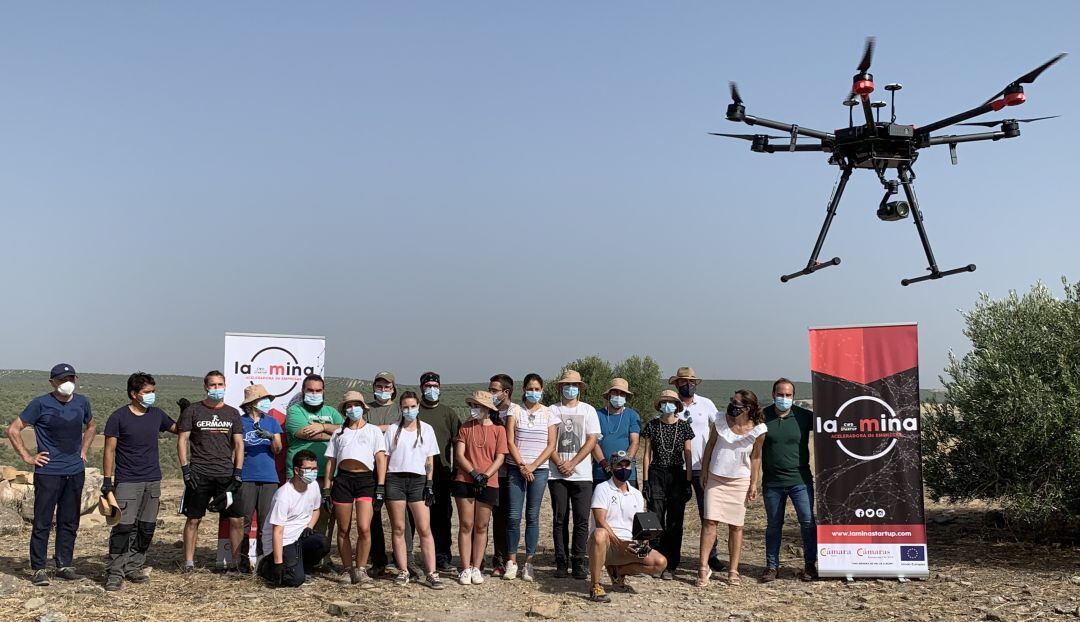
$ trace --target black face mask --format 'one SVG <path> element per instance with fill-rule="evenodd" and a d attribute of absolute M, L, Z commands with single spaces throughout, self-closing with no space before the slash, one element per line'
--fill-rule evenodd
<path fill-rule="evenodd" d="M 696 385 L 692 384 L 681 385 L 677 387 L 678 394 L 683 398 L 688 398 L 694 396 L 696 391 Z"/>

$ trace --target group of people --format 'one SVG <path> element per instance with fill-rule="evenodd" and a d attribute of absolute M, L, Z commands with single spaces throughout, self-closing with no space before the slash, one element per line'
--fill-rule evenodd
<path fill-rule="evenodd" d="M 426 371 L 420 378 L 420 393 L 399 391 L 393 374 L 381 371 L 372 382 L 372 399 L 348 390 L 337 405 L 327 403 L 323 377 L 306 376 L 300 397 L 283 414 L 273 409 L 272 397 L 262 385 L 246 386 L 239 410 L 225 403 L 225 376 L 214 370 L 204 376 L 205 399 L 184 405 L 176 422 L 155 404 L 155 378 L 141 371 L 128 377 L 128 403 L 114 411 L 106 422 L 101 506 L 110 517 L 106 590 L 150 580 L 143 566 L 154 533 L 160 501 L 159 435 L 174 433 L 185 487 L 182 499 L 184 572 L 193 572 L 199 524 L 208 510 L 227 518 L 233 561 L 224 570 L 257 574 L 275 586 L 300 586 L 315 571 L 340 573 L 340 580 L 368 589 L 384 574 L 401 586 L 416 580 L 433 589 L 445 588 L 440 573 L 453 575 L 460 585 L 482 584 L 490 529 L 493 545 L 490 576 L 533 581 L 544 492 L 551 496 L 555 578 L 590 579 L 590 600 L 608 602 L 601 580 L 605 568 L 615 591 L 633 592 L 626 578 L 640 573 L 671 580 L 681 564 L 685 506 L 694 496 L 702 523 L 696 584 L 703 588 L 723 566 L 717 551 L 717 526 L 728 525 L 728 582 L 737 584 L 746 505 L 762 492 L 767 518 L 764 582 L 777 579 L 786 500 L 791 499 L 801 527 L 806 579 L 816 579 L 816 550 L 809 448 L 812 413 L 794 405 L 794 383 L 782 377 L 773 384 L 772 404 L 763 408 L 752 390 L 738 390 L 722 410 L 696 390 L 700 380 L 690 367 L 679 368 L 654 403 L 655 414 L 642 426 L 642 416 L 626 404 L 633 394 L 626 379 L 615 378 L 604 392 L 600 409 L 579 400 L 585 387 L 580 373 L 568 369 L 557 381 L 557 403 L 543 405 L 543 378 L 527 374 L 516 402 L 514 380 L 506 374 L 492 375 L 487 389 L 470 394 L 466 421 L 440 399 L 440 374 Z M 55 576 L 68 581 L 83 578 L 72 565 L 86 455 L 97 429 L 88 399 L 75 392 L 77 376 L 72 365 L 58 364 L 50 373 L 51 393 L 35 398 L 8 428 L 10 443 L 26 463 L 34 466 L 35 502 L 30 554 L 33 585 L 49 585 L 45 553 L 55 517 Z M 634 536 L 635 517 L 647 510 L 656 514 L 663 533 L 647 542 Z M 452 565 L 451 518 L 457 509 L 459 565 Z M 38 452 L 30 454 L 19 434 L 26 425 L 34 427 Z M 385 508 L 392 531 L 389 558 L 381 513 Z M 247 536 L 254 519 L 257 534 L 254 566 Z M 331 541 L 335 539 L 341 566 L 330 563 Z M 642 468 L 636 457 L 644 438 Z M 419 538 L 419 557 L 414 555 L 413 538 Z"/>

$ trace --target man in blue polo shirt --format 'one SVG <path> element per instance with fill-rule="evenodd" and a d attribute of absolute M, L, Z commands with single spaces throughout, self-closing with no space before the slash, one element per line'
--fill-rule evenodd
<path fill-rule="evenodd" d="M 79 521 L 87 451 L 96 433 L 90 405 L 85 396 L 75 393 L 76 372 L 71 365 L 63 363 L 52 367 L 49 381 L 54 391 L 32 400 L 6 431 L 11 445 L 25 463 L 34 466 L 34 516 L 30 547 L 30 558 L 33 575 L 32 583 L 36 586 L 49 586 L 46 562 L 49 536 L 55 515 L 56 530 L 54 559 L 57 569 L 56 576 L 66 580 L 84 579 L 73 567 L 73 554 Z M 26 426 L 34 427 L 37 453 L 32 455 L 22 442 L 21 433 Z"/>

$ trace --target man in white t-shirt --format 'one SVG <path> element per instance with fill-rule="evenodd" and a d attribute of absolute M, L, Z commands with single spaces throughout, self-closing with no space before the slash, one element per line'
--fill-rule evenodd
<path fill-rule="evenodd" d="M 701 485 L 702 458 L 706 442 L 709 438 L 711 425 L 716 421 L 718 411 L 714 403 L 708 398 L 696 394 L 697 385 L 701 382 L 692 367 L 679 367 L 676 374 L 669 378 L 669 384 L 675 386 L 683 405 L 679 418 L 689 422 L 695 435 L 691 442 L 692 469 L 693 473 L 692 486 L 696 500 L 700 519 L 704 517 L 704 490 Z M 708 564 L 712 570 L 719 571 L 723 568 L 718 556 L 717 545 L 714 543 L 709 556 Z"/>
<path fill-rule="evenodd" d="M 554 577 L 565 578 L 568 574 L 568 560 L 572 565 L 573 577 L 579 579 L 589 578 L 586 563 L 589 511 L 593 488 L 591 451 L 596 444 L 601 428 L 596 411 L 591 405 L 578 401 L 584 386 L 580 373 L 574 370 L 566 370 L 557 383 L 562 401 L 549 409 L 560 421 L 555 451 L 552 455 L 548 486 L 551 494 L 553 514 L 553 534 L 556 568 Z M 573 510 L 573 534 L 572 545 L 568 556 L 569 524 L 571 506 Z"/>
<path fill-rule="evenodd" d="M 626 582 L 627 576 L 637 574 L 659 575 L 667 567 L 667 560 L 662 554 L 633 539 L 633 527 L 635 514 L 644 511 L 645 503 L 640 491 L 628 485 L 632 472 L 631 456 L 624 451 L 618 451 L 611 454 L 607 461 L 612 468 L 611 477 L 606 481 L 596 485 L 591 502 L 592 513 L 590 519 L 589 554 L 590 574 L 592 583 L 589 599 L 595 602 L 611 602 L 600 583 L 601 573 L 605 565 L 612 577 L 614 590 L 630 593 L 635 591 Z"/>
<path fill-rule="evenodd" d="M 317 483 L 318 475 L 318 459 L 310 450 L 300 450 L 294 456 L 292 462 L 292 476 L 274 495 L 267 520 L 268 529 L 264 529 L 263 550 L 270 552 L 259 561 L 258 574 L 274 586 L 297 587 L 304 583 L 307 573 L 311 572 L 330 551 L 329 541 L 323 534 L 313 532 L 313 528 L 319 517 L 319 510 L 322 500 L 321 491 Z"/>

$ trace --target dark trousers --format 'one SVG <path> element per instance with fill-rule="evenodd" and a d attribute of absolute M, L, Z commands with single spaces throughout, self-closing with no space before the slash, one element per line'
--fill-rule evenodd
<path fill-rule="evenodd" d="M 664 533 L 650 544 L 668 559 L 667 570 L 673 572 L 677 570 L 681 561 L 681 552 L 684 527 L 685 507 L 689 500 L 692 487 L 686 479 L 686 469 L 675 467 L 651 467 L 648 476 L 650 509 L 655 512 L 664 528 Z"/>
<path fill-rule="evenodd" d="M 385 512 L 389 522 L 389 513 L 385 506 L 380 511 L 373 513 L 371 525 L 371 546 L 369 560 L 371 567 L 378 569 L 385 568 L 393 558 L 388 553 L 388 540 L 391 545 L 390 549 L 392 552 L 392 531 L 388 533 L 384 530 L 382 517 Z M 410 511 L 406 508 L 405 525 L 405 538 L 407 557 L 407 562 L 412 564 L 414 560 L 413 553 L 413 542 L 414 528 Z"/>
<path fill-rule="evenodd" d="M 442 478 L 437 475 L 433 482 L 433 487 L 435 495 L 435 502 L 430 508 L 430 521 L 435 547 L 437 565 L 452 565 L 452 520 L 454 503 L 450 491 L 451 476 L 448 471 Z"/>
<path fill-rule="evenodd" d="M 330 546 L 328 539 L 320 533 L 314 533 L 306 538 L 302 537 L 291 544 L 283 546 L 283 561 L 285 569 L 284 577 L 280 585 L 284 587 L 298 587 L 305 582 L 307 574 L 312 572 L 329 552 Z M 260 562 L 258 569 L 258 574 L 268 581 L 272 581 L 273 555 L 271 550 Z"/>
<path fill-rule="evenodd" d="M 109 540 L 109 561 L 107 565 L 108 574 L 122 577 L 137 574 L 142 568 L 156 528 L 156 523 L 160 502 L 160 481 L 131 483 L 122 481 L 115 486 L 114 494 L 121 511 L 120 523 L 112 527 Z"/>
<path fill-rule="evenodd" d="M 506 502 L 509 498 L 509 478 L 504 469 L 499 476 L 499 495 L 500 503 L 492 510 L 492 531 L 493 547 L 492 568 L 504 567 L 508 557 L 508 542 L 507 538 L 508 532 L 510 503 Z"/>
<path fill-rule="evenodd" d="M 243 520 L 243 535 L 239 549 L 239 557 L 245 557 L 249 555 L 250 542 L 248 536 L 252 520 L 252 514 L 256 515 L 257 524 L 256 545 L 256 555 L 263 555 L 263 533 L 273 497 L 279 487 L 277 482 L 244 482 L 241 489 L 239 498 L 236 502 L 239 506 L 239 512 Z"/>
<path fill-rule="evenodd" d="M 567 567 L 569 560 L 585 560 L 587 553 L 588 528 L 593 488 L 592 481 L 568 481 L 560 479 L 549 479 L 553 515 L 552 524 L 556 567 Z M 572 546 L 568 554 L 567 546 L 570 539 L 569 524 L 571 509 L 573 513 L 573 529 Z"/>
<path fill-rule="evenodd" d="M 54 560 L 57 568 L 71 567 L 73 563 L 73 554 L 80 515 L 82 491 L 86 473 L 80 472 L 73 475 L 62 475 L 34 474 L 34 515 L 30 545 L 31 570 L 45 569 L 49 536 L 55 520 L 56 530 Z"/>
<path fill-rule="evenodd" d="M 698 509 L 699 519 L 704 521 L 704 507 L 705 497 L 704 490 L 701 484 L 701 470 L 694 470 L 692 473 L 693 478 L 692 482 L 693 488 L 693 493 L 695 497 Z M 718 546 L 719 537 L 713 545 L 709 555 L 709 559 L 718 559 Z"/>

